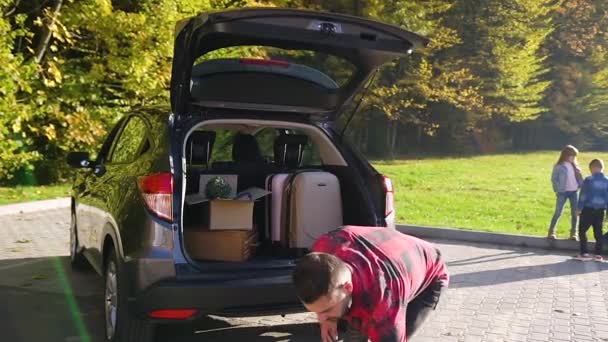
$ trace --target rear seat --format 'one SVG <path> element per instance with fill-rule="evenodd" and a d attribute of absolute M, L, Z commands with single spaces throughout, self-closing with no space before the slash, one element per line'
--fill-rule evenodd
<path fill-rule="evenodd" d="M 302 162 L 304 149 L 308 142 L 308 137 L 305 135 L 297 135 L 280 135 L 275 140 L 274 146 L 275 164 L 278 169 L 283 171 L 296 169 L 300 167 Z"/>
<path fill-rule="evenodd" d="M 234 139 L 232 151 L 232 162 L 226 162 L 214 163 L 212 168 L 213 172 L 224 173 L 229 173 L 238 175 L 238 192 L 250 187 L 258 187 L 263 188 L 265 176 L 268 172 L 268 165 L 265 163 L 260 151 L 258 143 L 254 136 L 247 134 L 237 134 Z"/>
<path fill-rule="evenodd" d="M 189 137 L 186 144 L 185 154 L 186 162 L 186 187 L 186 194 L 199 193 L 199 177 L 201 173 L 209 169 L 209 160 L 210 160 L 216 135 L 215 132 L 209 131 L 193 131 Z"/>

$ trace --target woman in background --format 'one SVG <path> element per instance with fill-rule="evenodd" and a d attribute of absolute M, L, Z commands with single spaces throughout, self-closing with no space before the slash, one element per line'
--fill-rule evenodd
<path fill-rule="evenodd" d="M 554 214 L 551 221 L 548 236 L 549 239 L 556 239 L 556 226 L 561 215 L 567 199 L 570 205 L 571 213 L 571 220 L 570 239 L 574 240 L 578 240 L 577 228 L 577 215 L 578 189 L 581 187 L 583 180 L 582 174 L 577 162 L 578 149 L 571 145 L 566 145 L 562 151 L 558 160 L 553 169 L 551 178 L 552 182 L 553 190 L 556 194 L 556 205 Z"/>

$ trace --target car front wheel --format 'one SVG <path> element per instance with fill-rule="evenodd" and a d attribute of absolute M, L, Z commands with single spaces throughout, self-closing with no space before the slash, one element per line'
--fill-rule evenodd
<path fill-rule="evenodd" d="M 111 252 L 108 257 L 106 262 L 104 278 L 105 282 L 104 305 L 105 312 L 106 340 L 114 342 L 148 342 L 153 341 L 154 327 L 150 322 L 135 317 L 128 309 L 126 301 L 127 297 L 122 283 L 121 270 L 121 266 L 115 252 Z"/>

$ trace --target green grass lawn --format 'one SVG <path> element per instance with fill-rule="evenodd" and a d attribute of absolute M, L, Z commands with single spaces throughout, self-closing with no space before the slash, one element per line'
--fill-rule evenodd
<path fill-rule="evenodd" d="M 445 227 L 545 236 L 555 206 L 555 196 L 552 190 L 550 179 L 552 168 L 560 152 L 555 151 L 520 154 L 509 154 L 462 158 L 422 159 L 373 163 L 378 170 L 392 179 L 395 187 L 396 220 L 400 223 Z M 607 153 L 597 152 L 584 152 L 579 159 L 584 176 L 589 175 L 588 162 L 594 158 L 608 159 Z M 566 237 L 569 231 L 569 205 L 567 204 L 557 228 L 558 237 Z"/>
<path fill-rule="evenodd" d="M 435 158 L 384 162 L 380 161 L 373 163 L 378 170 L 392 179 L 395 186 L 395 199 L 397 222 L 401 223 L 545 236 L 555 206 L 555 196 L 551 189 L 550 174 L 559 152 L 552 151 L 521 154 L 511 154 L 484 156 L 465 158 Z M 0 188 L 0 204 L 64 197 L 69 195 L 69 184 L 63 185 L 31 187 Z M 589 174 L 587 163 L 594 158 L 608 158 L 603 152 L 584 152 L 579 160 L 585 176 Z M 567 205 L 558 226 L 558 235 L 565 238 L 569 230 L 569 209 Z"/>
<path fill-rule="evenodd" d="M 0 205 L 22 202 L 68 197 L 69 195 L 70 184 L 62 184 L 64 185 L 41 186 L 28 186 L 6 187 L 0 187 Z"/>

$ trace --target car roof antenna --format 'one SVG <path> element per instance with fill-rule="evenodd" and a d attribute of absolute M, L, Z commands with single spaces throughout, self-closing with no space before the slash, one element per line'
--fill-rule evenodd
<path fill-rule="evenodd" d="M 372 85 L 378 72 L 379 68 L 377 68 L 374 72 L 366 86 L 360 97 L 358 102 L 352 112 L 350 116 L 344 126 L 340 134 L 340 138 L 341 140 L 344 136 L 345 132 L 354 116 L 357 112 L 365 96 L 366 96 L 370 86 Z"/>

